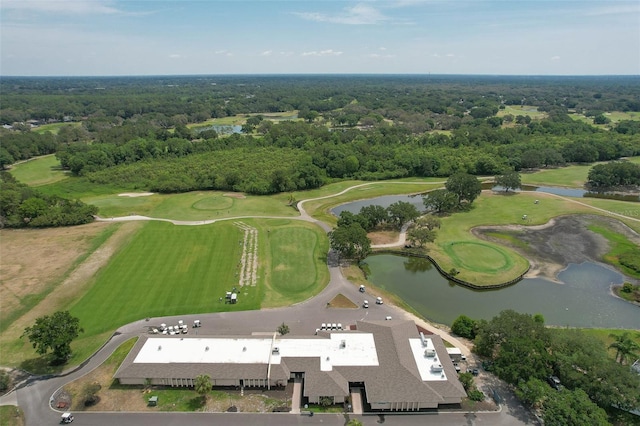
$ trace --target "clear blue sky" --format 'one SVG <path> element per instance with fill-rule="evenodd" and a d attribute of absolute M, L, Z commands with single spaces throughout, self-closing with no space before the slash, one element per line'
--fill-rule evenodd
<path fill-rule="evenodd" d="M 217 1 L 49 0 L 0 0 L 0 75 L 148 75 L 195 74 L 392 73 L 558 75 L 640 74 L 640 1 L 594 0 L 557 0 L 448 1 L 426 0 L 364 1 L 271 1 Z"/>

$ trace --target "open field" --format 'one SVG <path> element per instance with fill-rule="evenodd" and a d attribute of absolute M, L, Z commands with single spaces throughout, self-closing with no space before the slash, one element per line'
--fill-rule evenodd
<path fill-rule="evenodd" d="M 583 188 L 587 180 L 588 173 L 593 165 L 572 165 L 567 167 L 540 170 L 533 173 L 522 173 L 521 178 L 522 184 L 542 186 L 555 186 L 568 187 Z"/>
<path fill-rule="evenodd" d="M 25 423 L 24 413 L 19 407 L 7 405 L 8 406 L 0 406 L 0 424 L 4 425 L 19 426 L 23 426 Z"/>
<path fill-rule="evenodd" d="M 66 123 L 53 123 L 41 125 L 31 130 L 32 132 L 42 134 L 48 132 L 55 134 L 59 133 L 60 128 L 67 126 L 74 127 L 78 127 L 83 124 L 80 122 L 70 122 Z"/>
<path fill-rule="evenodd" d="M 607 128 L 611 124 L 615 124 L 621 121 L 626 120 L 640 120 L 640 112 L 631 111 L 627 112 L 617 111 L 613 111 L 611 112 L 605 112 L 604 116 L 610 119 L 611 123 L 603 125 L 597 125 L 593 123 L 593 117 L 588 117 L 582 114 L 569 114 L 569 116 L 575 120 L 582 121 L 594 126 L 602 128 Z"/>
<path fill-rule="evenodd" d="M 520 106 L 510 105 L 505 105 L 505 109 L 500 109 L 497 114 L 498 117 L 502 117 L 506 115 L 510 114 L 516 117 L 519 115 L 525 116 L 529 116 L 533 119 L 541 119 L 546 117 L 548 115 L 544 112 L 540 112 L 536 106 L 524 105 Z"/>
<path fill-rule="evenodd" d="M 100 217 L 111 217 L 131 215 L 142 215 L 160 218 L 183 220 L 208 220 L 234 217 L 272 215 L 273 216 L 298 216 L 298 212 L 292 207 L 287 205 L 287 194 L 282 194 L 271 196 L 262 196 L 235 194 L 231 194 L 215 191 L 197 191 L 178 194 L 157 194 L 141 197 L 126 197 L 115 194 L 84 198 L 83 201 L 98 206 Z"/>
<path fill-rule="evenodd" d="M 94 223 L 75 227 L 40 229 L 0 230 L 0 238 L 2 242 L 0 249 L 1 258 L 0 269 L 1 282 L 0 289 L 0 332 L 4 330 L 21 315 L 31 310 L 63 281 L 70 273 L 111 236 L 118 226 L 102 223 Z"/>
<path fill-rule="evenodd" d="M 9 172 L 20 182 L 30 186 L 39 186 L 54 183 L 66 179 L 69 174 L 60 168 L 60 164 L 54 154 L 33 158 L 29 160 L 12 166 Z"/>
<path fill-rule="evenodd" d="M 284 111 L 286 112 L 267 113 L 241 114 L 232 116 L 210 119 L 203 122 L 186 124 L 189 129 L 201 129 L 213 126 L 221 126 L 242 125 L 246 123 L 247 118 L 260 115 L 266 120 L 274 121 L 297 120 L 298 111 Z"/>

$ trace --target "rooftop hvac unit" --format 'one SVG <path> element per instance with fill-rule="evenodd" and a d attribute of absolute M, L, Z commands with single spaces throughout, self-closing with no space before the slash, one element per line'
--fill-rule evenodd
<path fill-rule="evenodd" d="M 340 347 L 341 348 L 345 348 L 346 346 L 346 340 L 341 340 Z"/>
<path fill-rule="evenodd" d="M 272 351 L 272 354 L 279 354 L 279 347 L 274 347 Z"/>
<path fill-rule="evenodd" d="M 423 332 L 420 332 L 420 337 L 423 348 L 425 346 L 427 346 L 427 341 L 425 337 Z"/>
<path fill-rule="evenodd" d="M 435 357 L 436 354 L 435 349 L 431 348 L 427 348 L 426 350 L 425 348 L 424 355 L 427 357 Z"/>
<path fill-rule="evenodd" d="M 433 364 L 431 367 L 431 371 L 434 372 L 442 372 L 443 370 L 443 368 L 441 364 Z"/>

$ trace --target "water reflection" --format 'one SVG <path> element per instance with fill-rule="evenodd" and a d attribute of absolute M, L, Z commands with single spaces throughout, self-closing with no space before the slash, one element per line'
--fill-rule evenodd
<path fill-rule="evenodd" d="M 461 313 L 477 319 L 490 319 L 504 309 L 512 309 L 519 312 L 532 314 L 541 313 L 545 318 L 547 324 L 559 326 L 640 329 L 640 308 L 611 295 L 610 288 L 612 283 L 620 284 L 623 280 L 622 275 L 599 264 L 587 262 L 578 265 L 572 264 L 558 276 L 561 284 L 540 278 L 525 279 L 517 284 L 503 289 L 490 291 L 475 291 L 450 283 L 438 273 L 437 269 L 414 264 L 407 258 L 391 255 L 377 255 L 366 258 L 369 272 L 369 280 L 376 285 L 395 294 L 423 316 L 436 322 L 450 325 Z"/>

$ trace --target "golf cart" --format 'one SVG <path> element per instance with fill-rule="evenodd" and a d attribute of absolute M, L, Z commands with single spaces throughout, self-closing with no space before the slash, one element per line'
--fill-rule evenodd
<path fill-rule="evenodd" d="M 71 413 L 67 412 L 66 412 L 62 414 L 60 423 L 63 424 L 67 424 L 73 422 L 74 418 L 74 417 Z"/>

